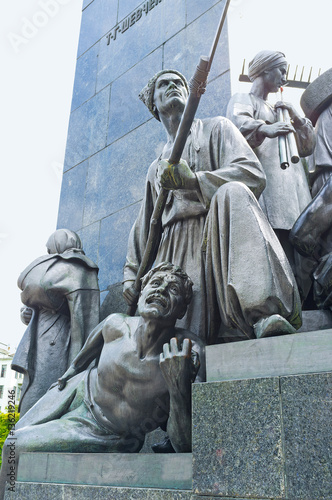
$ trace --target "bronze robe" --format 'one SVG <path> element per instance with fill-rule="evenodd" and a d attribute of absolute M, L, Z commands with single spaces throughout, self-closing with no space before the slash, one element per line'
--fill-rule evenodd
<path fill-rule="evenodd" d="M 12 368 L 24 374 L 24 379 L 19 410 L 22 415 L 40 399 L 54 382 L 65 372 L 71 362 L 80 350 L 90 332 L 99 323 L 99 306 L 98 267 L 80 251 L 70 250 L 60 254 L 51 254 L 38 258 L 21 273 L 17 284 L 22 289 L 21 298 L 23 304 L 33 309 L 33 316 L 13 358 Z"/>
<path fill-rule="evenodd" d="M 184 190 L 170 191 L 162 219 L 163 233 L 155 263 L 168 261 L 182 267 L 194 282 L 194 295 L 185 317 L 177 325 L 192 331 L 210 343 L 215 341 L 221 324 L 227 327 L 240 329 L 245 339 L 253 335 L 253 324 L 262 316 L 280 313 L 289 320 L 299 314 L 298 292 L 290 267 L 278 241 L 258 205 L 254 193 L 258 198 L 265 186 L 265 176 L 257 159 L 243 137 L 230 121 L 221 117 L 194 121 L 182 155 L 198 178 L 200 192 Z M 150 219 L 160 187 L 156 177 L 157 159 L 150 166 L 147 176 L 146 190 L 139 215 L 130 233 L 124 275 L 124 281 L 134 280 L 146 245 Z M 238 200 L 230 212 L 226 197 Z M 211 210 L 219 214 L 215 222 Z M 205 291 L 207 284 L 209 296 L 207 302 Z M 252 280 L 253 273 L 260 277 Z M 249 245 L 253 250 L 247 254 Z M 255 311 L 251 315 L 249 308 Z"/>
<path fill-rule="evenodd" d="M 260 198 L 259 202 L 271 225 L 275 229 L 281 229 L 290 230 L 298 217 L 311 201 L 311 197 L 305 170 L 301 162 L 297 164 L 290 164 L 289 168 L 282 170 L 280 166 L 278 143 L 278 138 L 262 138 L 258 135 L 259 127 L 267 122 L 271 124 L 277 122 L 277 115 L 275 109 L 267 102 L 251 94 L 235 94 L 228 103 L 227 116 L 237 127 L 253 149 L 261 163 L 266 176 L 266 187 Z M 300 157 L 310 156 L 314 148 L 315 142 L 312 124 L 307 119 L 305 124 L 296 130 L 296 138 Z"/>

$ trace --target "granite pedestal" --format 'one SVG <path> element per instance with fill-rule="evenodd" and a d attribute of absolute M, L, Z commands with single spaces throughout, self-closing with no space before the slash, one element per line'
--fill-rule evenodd
<path fill-rule="evenodd" d="M 78 499 L 175 500 L 215 499 L 224 500 L 332 500 L 331 475 L 329 467 L 330 441 L 329 431 L 331 391 L 332 329 L 207 347 L 207 382 L 193 386 L 193 454 L 154 455 L 142 453 L 137 455 L 83 454 L 22 454 L 15 493 L 6 492 L 6 500 Z"/>

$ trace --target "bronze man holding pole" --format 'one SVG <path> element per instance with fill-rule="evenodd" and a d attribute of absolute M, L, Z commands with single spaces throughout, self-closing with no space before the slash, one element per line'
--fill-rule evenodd
<path fill-rule="evenodd" d="M 153 77 L 141 93 L 141 98 L 156 119 L 162 122 L 167 134 L 167 142 L 160 157 L 152 163 L 148 171 L 145 195 L 138 218 L 129 236 L 128 251 L 124 274 L 124 294 L 129 304 L 135 300 L 136 293 L 133 286 L 147 241 L 151 218 L 161 187 L 169 191 L 162 219 L 162 236 L 157 251 L 155 263 L 167 260 L 183 267 L 194 281 L 194 297 L 182 324 L 211 343 L 216 341 L 220 329 L 233 328 L 236 335 L 245 339 L 293 332 L 301 325 L 299 297 L 295 280 L 286 257 L 274 233 L 262 212 L 254 195 L 259 196 L 265 186 L 265 176 L 257 159 L 243 137 L 229 120 L 221 117 L 193 121 L 183 152 L 181 162 L 171 165 L 168 161 L 188 96 L 188 86 L 184 76 L 172 70 L 163 70 Z"/>

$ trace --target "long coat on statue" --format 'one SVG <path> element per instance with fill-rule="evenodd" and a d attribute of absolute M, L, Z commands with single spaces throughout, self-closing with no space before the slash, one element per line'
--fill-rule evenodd
<path fill-rule="evenodd" d="M 30 264 L 21 274 L 18 280 L 18 286 L 22 289 L 21 298 L 23 304 L 33 309 L 33 315 L 15 354 L 12 365 L 13 369 L 24 374 L 20 405 L 19 409 L 22 415 L 40 399 L 54 382 L 65 372 L 71 362 L 81 349 L 89 333 L 99 323 L 99 306 L 98 267 L 81 251 L 74 249 L 62 253 L 42 256 Z"/>
<path fill-rule="evenodd" d="M 194 296 L 186 315 L 178 324 L 192 331 L 210 343 L 215 342 L 221 326 L 221 336 L 224 328 L 235 328 L 246 338 L 253 336 L 253 326 L 260 318 L 274 314 L 280 314 L 298 328 L 300 321 L 300 304 L 295 280 L 283 251 L 256 199 L 265 188 L 265 176 L 259 162 L 243 137 L 231 122 L 221 117 L 194 121 L 182 155 L 197 177 L 200 191 L 178 190 L 170 191 L 162 218 L 163 232 L 155 263 L 169 261 L 182 267 L 194 282 Z M 148 172 L 145 193 L 140 212 L 130 234 L 124 276 L 125 281 L 134 281 L 146 245 L 150 220 L 160 187 L 156 174 L 158 159 L 151 164 Z M 167 158 L 170 152 L 165 149 L 161 157 Z"/>

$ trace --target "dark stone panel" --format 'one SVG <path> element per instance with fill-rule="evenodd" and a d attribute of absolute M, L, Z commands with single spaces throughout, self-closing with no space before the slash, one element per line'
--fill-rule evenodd
<path fill-rule="evenodd" d="M 102 308 L 104 303 L 109 293 L 108 291 L 105 291 L 100 293 L 100 304 L 102 310 Z M 100 315 L 100 321 L 105 318 L 108 314 L 106 314 L 106 315 L 102 317 Z"/>
<path fill-rule="evenodd" d="M 5 500 L 57 500 L 61 499 L 70 500 L 160 500 L 191 500 L 192 495 L 190 491 L 182 490 L 169 490 L 142 488 L 127 488 L 103 486 L 60 485 L 54 484 L 26 483 L 16 482 L 16 493 L 6 492 Z"/>
<path fill-rule="evenodd" d="M 142 17 L 124 32 L 117 34 L 116 40 L 111 40 L 108 46 L 106 36 L 100 41 L 99 61 L 97 84 L 97 90 L 105 86 L 120 76 L 167 40 L 173 36 L 185 26 L 185 2 L 177 0 L 163 1 L 154 7 L 147 15 L 143 12 Z"/>
<path fill-rule="evenodd" d="M 86 6 L 82 13 L 82 17 L 78 50 L 78 57 L 86 51 L 93 45 L 116 24 L 117 14 L 118 0 L 94 0 L 93 2 Z"/>
<path fill-rule="evenodd" d="M 201 0 L 187 0 L 187 23 L 190 24 L 194 20 L 205 12 L 217 3 L 222 4 L 223 9 L 226 0 L 204 0 L 204 2 Z M 214 22 L 218 22 L 216 17 Z M 219 14 L 221 15 L 222 9 Z M 216 28 L 217 30 L 217 25 Z M 211 43 L 212 45 L 212 40 Z"/>
<path fill-rule="evenodd" d="M 106 142 L 108 122 L 108 114 L 110 94 L 110 87 L 107 87 L 77 109 L 71 113 L 69 124 L 65 161 L 65 165 L 64 169 L 67 170 L 81 162 L 106 146 Z"/>
<path fill-rule="evenodd" d="M 126 314 L 128 309 L 127 303 L 125 301 L 122 294 L 123 286 L 122 282 L 109 285 L 107 291 L 102 292 L 103 301 L 101 305 L 100 314 L 100 321 L 101 321 L 111 314 L 115 313 L 119 313 Z"/>
<path fill-rule="evenodd" d="M 77 489 L 73 486 L 64 486 L 65 500 L 91 500 L 92 498 L 95 500 L 191 500 L 191 492 L 183 490 L 176 491 L 168 489 L 169 490 L 142 488 L 132 488 L 110 487 L 104 487 L 103 489 L 94 487 L 80 487 L 82 492 L 79 494 L 83 496 L 77 496 Z"/>
<path fill-rule="evenodd" d="M 98 264 L 99 254 L 99 241 L 100 225 L 100 221 L 95 223 L 81 229 L 79 233 L 82 241 L 84 251 L 87 256 L 97 264 Z"/>
<path fill-rule="evenodd" d="M 118 13 L 118 21 L 121 21 L 124 17 L 128 16 L 131 12 L 137 9 L 142 3 L 140 0 L 129 0 L 123 1 L 123 0 L 119 2 Z"/>
<path fill-rule="evenodd" d="M 158 49 L 151 54 L 114 82 L 111 88 L 111 94 L 109 124 L 107 143 L 110 144 L 127 133 L 151 118 L 151 114 L 143 103 L 139 100 L 138 95 L 141 90 L 146 84 L 149 78 L 162 69 L 162 50 Z"/>
<path fill-rule="evenodd" d="M 120 210 L 129 205 L 143 198 L 146 174 L 150 163 L 160 154 L 164 141 L 165 133 L 162 126 L 154 119 L 151 120 L 124 137 L 94 156 L 89 161 L 89 165 L 84 216 L 84 226 L 94 222 Z"/>
<path fill-rule="evenodd" d="M 281 498 L 284 494 L 284 476 L 281 443 L 280 403 L 278 378 L 197 384 L 193 384 L 193 489 L 196 494 L 232 497 Z"/>
<path fill-rule="evenodd" d="M 77 61 L 73 93 L 72 102 L 72 110 L 76 109 L 84 102 L 91 98 L 95 93 L 98 59 L 98 43 L 80 57 Z"/>
<path fill-rule="evenodd" d="M 113 215 L 102 220 L 101 224 L 99 254 L 99 286 L 101 291 L 105 290 L 110 284 L 122 281 L 123 277 L 123 268 L 127 251 L 128 236 L 131 228 L 137 216 L 140 205 L 141 204 L 137 203 L 129 207 L 116 213 Z"/>
<path fill-rule="evenodd" d="M 207 85 L 206 94 L 202 96 L 199 107 L 196 115 L 200 118 L 206 118 L 219 115 L 224 117 L 226 114 L 227 106 L 231 96 L 230 83 L 230 73 L 228 70 L 225 74 L 219 77 Z"/>
<path fill-rule="evenodd" d="M 15 487 L 15 493 L 11 492 L 7 490 L 5 494 L 5 499 L 8 500 L 58 500 L 63 498 L 63 485 L 49 484 L 34 483 L 16 482 Z"/>
<path fill-rule="evenodd" d="M 217 30 L 218 19 L 222 10 L 221 4 L 218 4 L 170 40 L 165 43 L 164 52 L 164 68 L 173 68 L 178 70 L 184 74 L 188 79 L 191 78 L 198 63 L 201 55 L 209 55 L 216 30 Z M 209 78 L 211 80 L 229 69 L 229 54 L 227 30 L 227 26 L 225 23 L 222 33 L 215 55 Z"/>
<path fill-rule="evenodd" d="M 63 174 L 61 193 L 57 225 L 58 228 L 67 228 L 76 231 L 82 227 L 84 204 L 85 189 L 88 163 L 87 160 Z"/>
<path fill-rule="evenodd" d="M 287 499 L 292 500 L 326 500 L 332 498 L 330 461 L 331 415 L 330 403 L 331 399 L 331 373 L 325 373 L 281 378 L 281 389 L 285 448 L 287 488 Z"/>
<path fill-rule="evenodd" d="M 235 497 L 223 497 L 217 496 L 219 497 L 211 496 L 209 495 L 208 497 L 204 495 L 205 496 L 197 495 L 193 495 L 191 498 L 191 500 L 276 500 L 276 499 L 264 497 L 265 498 L 251 497 L 252 496 L 248 497 L 244 498 L 245 497 L 238 498 L 240 497 L 233 498 Z"/>

